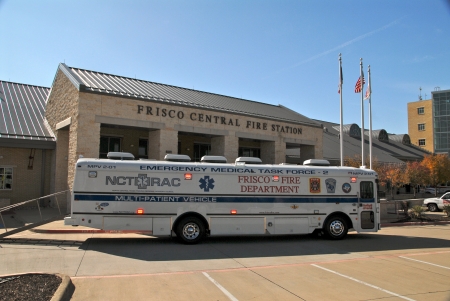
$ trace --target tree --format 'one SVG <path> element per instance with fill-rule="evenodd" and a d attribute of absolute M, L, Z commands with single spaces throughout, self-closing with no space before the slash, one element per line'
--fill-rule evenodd
<path fill-rule="evenodd" d="M 399 164 L 386 164 L 380 165 L 378 173 L 379 182 L 383 185 L 390 189 L 392 198 L 394 189 L 398 189 L 402 185 L 406 183 L 405 173 L 406 165 L 401 163 Z"/>
<path fill-rule="evenodd" d="M 426 167 L 429 171 L 429 176 L 426 184 L 428 184 L 435 188 L 435 195 L 437 195 L 437 186 L 441 183 L 447 182 L 450 178 L 450 161 L 447 154 L 436 154 L 432 155 L 426 155 L 422 161 L 422 165 Z"/>
<path fill-rule="evenodd" d="M 347 166 L 358 168 L 361 166 L 361 155 L 357 154 L 352 157 L 348 157 L 348 156 L 344 158 L 344 165 Z M 372 169 L 376 171 L 381 165 L 381 164 L 375 156 L 372 161 Z M 365 160 L 365 164 L 366 168 L 369 168 L 370 166 L 370 158 L 367 156 Z"/>
<path fill-rule="evenodd" d="M 410 183 L 413 187 L 414 191 L 414 197 L 416 197 L 416 188 L 418 185 L 422 185 L 428 182 L 429 182 L 429 175 L 430 173 L 428 169 L 422 162 L 414 161 L 412 162 L 407 162 L 406 164 L 405 175 L 405 181 Z"/>

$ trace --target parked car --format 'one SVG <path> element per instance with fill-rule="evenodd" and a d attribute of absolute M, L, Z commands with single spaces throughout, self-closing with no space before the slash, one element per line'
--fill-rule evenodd
<path fill-rule="evenodd" d="M 427 207 L 430 212 L 435 212 L 443 209 L 444 207 L 444 205 L 450 205 L 450 193 L 446 193 L 440 197 L 430 198 L 425 199 L 423 205 Z"/>
<path fill-rule="evenodd" d="M 431 194 L 435 194 L 435 190 L 437 189 L 434 188 L 426 188 L 421 191 L 422 193 Z"/>
<path fill-rule="evenodd" d="M 432 187 L 429 187 L 422 190 L 421 191 L 422 193 L 431 194 L 435 194 L 436 188 Z M 437 189 L 437 193 L 445 193 L 450 192 L 450 187 L 438 187 Z"/>

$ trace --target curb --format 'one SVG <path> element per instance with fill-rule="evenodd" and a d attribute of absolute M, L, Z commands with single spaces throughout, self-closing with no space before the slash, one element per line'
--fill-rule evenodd
<path fill-rule="evenodd" d="M 381 228 L 390 227 L 410 226 L 417 226 L 436 225 L 441 225 L 450 224 L 450 221 L 433 221 L 431 222 L 412 222 L 394 223 L 389 223 L 381 224 Z"/>
<path fill-rule="evenodd" d="M 71 298 L 75 289 L 70 277 L 66 275 L 62 274 L 55 274 L 63 279 L 60 285 L 54 294 L 50 301 L 69 301 Z"/>

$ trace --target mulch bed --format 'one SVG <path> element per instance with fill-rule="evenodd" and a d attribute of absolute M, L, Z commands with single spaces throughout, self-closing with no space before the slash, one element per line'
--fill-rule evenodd
<path fill-rule="evenodd" d="M 62 281 L 62 280 L 59 276 L 51 274 L 27 274 L 21 275 L 0 278 L 0 301 L 48 301 L 52 298 Z"/>

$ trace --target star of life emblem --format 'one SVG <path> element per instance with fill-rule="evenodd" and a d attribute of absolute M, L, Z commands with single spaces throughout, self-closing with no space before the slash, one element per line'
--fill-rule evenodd
<path fill-rule="evenodd" d="M 138 174 L 138 177 L 136 179 L 136 186 L 138 186 L 138 189 L 146 189 L 149 185 L 149 179 L 146 174 Z"/>
<path fill-rule="evenodd" d="M 200 185 L 198 186 L 206 192 L 209 192 L 210 189 L 214 189 L 214 183 L 215 183 L 214 179 L 209 177 L 210 176 L 205 176 L 199 180 L 200 184 Z"/>

